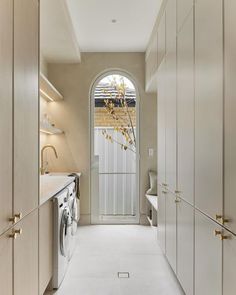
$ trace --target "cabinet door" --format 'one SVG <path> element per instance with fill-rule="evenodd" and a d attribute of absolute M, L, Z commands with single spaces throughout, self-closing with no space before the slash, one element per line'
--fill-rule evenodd
<path fill-rule="evenodd" d="M 39 138 L 38 117 L 39 104 L 38 95 L 38 40 L 39 36 L 38 19 L 38 2 L 34 0 L 23 0 L 14 2 L 14 213 L 22 212 L 24 215 L 38 206 L 38 173 L 39 175 L 38 154 Z"/>
<path fill-rule="evenodd" d="M 53 259 L 53 204 L 51 201 L 47 201 L 39 210 L 39 293 L 40 295 L 44 294 L 44 292 L 52 277 Z"/>
<path fill-rule="evenodd" d="M 178 30 L 180 30 L 184 22 L 191 10 L 193 6 L 194 0 L 177 0 L 177 16 L 178 26 Z"/>
<path fill-rule="evenodd" d="M 236 64 L 236 36 L 235 31 L 236 21 L 235 17 L 236 5 L 236 1 L 232 0 L 227 0 L 224 5 L 225 17 L 225 117 L 225 150 L 224 161 L 225 165 L 224 170 L 225 183 L 224 188 L 225 188 L 224 199 L 224 216 L 230 220 L 229 224 L 224 224 L 228 227 L 236 234 L 236 175 L 236 115 L 236 102 L 235 98 L 236 86 L 235 80 Z"/>
<path fill-rule="evenodd" d="M 194 289 L 193 281 L 194 277 L 193 273 L 194 269 L 194 210 L 192 206 L 185 202 L 186 201 L 181 200 L 177 205 L 177 275 L 180 282 L 186 294 L 190 295 L 194 294 Z"/>
<path fill-rule="evenodd" d="M 204 294 L 211 295 L 222 295 L 222 243 L 219 236 L 215 236 L 214 233 L 215 230 L 221 231 L 223 229 L 214 222 L 209 218 L 197 211 L 195 211 L 195 295 L 200 295 Z"/>
<path fill-rule="evenodd" d="M 193 23 L 193 10 L 178 35 L 177 43 L 178 45 L 178 54 L 177 61 L 178 65 L 177 78 L 177 105 L 178 147 L 178 174 L 177 172 L 178 180 L 178 189 L 180 192 L 182 198 L 193 204 L 194 200 L 194 46 Z"/>
<path fill-rule="evenodd" d="M 169 192 L 166 195 L 166 255 L 169 262 L 175 273 L 176 271 L 176 208 L 175 197 L 176 196 Z"/>
<path fill-rule="evenodd" d="M 196 206 L 202 211 L 215 218 L 216 214 L 222 214 L 223 192 L 223 134 L 223 40 L 223 35 L 222 0 L 197 0 L 195 7 L 195 55 L 196 59 L 195 86 L 195 189 L 195 196 Z"/>
<path fill-rule="evenodd" d="M 224 231 L 224 235 L 228 237 L 227 238 L 223 243 L 223 295 L 235 295 L 235 275 L 236 255 L 236 237 L 234 236 L 230 233 L 226 231 Z"/>
<path fill-rule="evenodd" d="M 170 0 L 167 2 L 166 11 L 166 52 L 167 54 L 171 54 L 171 53 L 175 55 L 176 53 L 176 0 Z"/>
<path fill-rule="evenodd" d="M 176 149 L 176 143 L 177 139 L 176 135 L 176 55 L 171 53 L 166 55 L 166 182 L 170 191 L 174 192 L 176 189 L 176 154 L 177 150 Z"/>
<path fill-rule="evenodd" d="M 0 3 L 0 71 L 0 121 L 0 137 L 2 141 L 0 149 L 0 205 L 0 234 L 9 226 L 9 218 L 12 214 L 12 104 L 12 74 L 13 68 L 12 61 L 13 39 L 12 41 L 13 26 L 12 28 L 13 20 L 13 0 L 2 0 Z"/>
<path fill-rule="evenodd" d="M 36 210 L 26 217 L 15 226 L 15 229 L 22 229 L 22 234 L 18 235 L 14 242 L 14 295 L 31 294 L 38 294 L 38 211 Z"/>
<path fill-rule="evenodd" d="M 158 124 L 157 122 L 158 130 L 158 144 L 157 142 L 158 150 L 158 182 L 160 185 L 166 183 L 166 100 L 165 93 L 166 89 L 165 84 L 165 60 L 163 60 L 158 72 L 158 86 L 157 90 L 158 110 L 157 108 L 158 116 Z"/>
<path fill-rule="evenodd" d="M 8 295 L 12 295 L 12 281 L 13 277 L 12 264 L 12 248 L 13 242 L 11 238 L 9 237 L 10 231 L 0 236 L 0 282 L 1 294 Z"/>
<path fill-rule="evenodd" d="M 165 56 L 166 50 L 166 37 L 165 39 L 166 31 L 165 13 L 165 11 L 163 15 L 162 15 L 160 23 L 158 29 L 158 39 L 157 43 L 158 53 L 158 64 L 159 66 L 162 62 Z"/>
<path fill-rule="evenodd" d="M 159 244 L 164 254 L 166 253 L 166 197 L 165 199 L 166 194 L 165 191 L 162 186 L 159 185 L 158 188 L 158 222 L 157 226 L 158 234 L 158 238 Z"/>

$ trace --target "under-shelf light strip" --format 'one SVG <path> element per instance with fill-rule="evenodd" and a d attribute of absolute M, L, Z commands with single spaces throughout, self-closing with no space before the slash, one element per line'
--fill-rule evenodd
<path fill-rule="evenodd" d="M 50 101 L 54 102 L 54 100 L 45 92 L 41 89 L 40 88 L 40 93 L 47 97 Z"/>
<path fill-rule="evenodd" d="M 45 130 L 44 129 L 40 129 L 40 132 L 47 133 L 45 134 L 53 135 L 53 133 Z"/>

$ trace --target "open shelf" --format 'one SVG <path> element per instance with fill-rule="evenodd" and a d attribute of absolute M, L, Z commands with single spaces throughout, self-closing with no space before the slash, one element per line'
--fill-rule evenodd
<path fill-rule="evenodd" d="M 40 75 L 40 94 L 46 101 L 50 102 L 63 100 L 63 96 L 61 94 L 51 83 L 41 72 Z"/>
<path fill-rule="evenodd" d="M 61 134 L 64 133 L 62 130 L 55 127 L 47 123 L 48 124 L 46 124 L 42 122 L 40 124 L 40 132 L 45 133 L 49 135 L 57 134 Z"/>

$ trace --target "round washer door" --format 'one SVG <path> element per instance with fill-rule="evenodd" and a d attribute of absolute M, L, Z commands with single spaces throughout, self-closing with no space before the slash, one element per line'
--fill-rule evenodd
<path fill-rule="evenodd" d="M 71 208 L 72 224 L 72 235 L 75 235 L 77 230 L 77 223 L 78 215 L 77 206 L 77 202 L 76 197 L 74 197 L 71 203 Z"/>
<path fill-rule="evenodd" d="M 70 211 L 68 207 L 65 207 L 63 211 L 61 219 L 60 232 L 60 247 L 61 253 L 64 257 L 68 257 L 69 255 L 69 247 L 70 237 L 71 223 Z"/>

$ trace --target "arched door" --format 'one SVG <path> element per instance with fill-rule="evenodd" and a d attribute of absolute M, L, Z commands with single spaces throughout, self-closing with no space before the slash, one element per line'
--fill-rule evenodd
<path fill-rule="evenodd" d="M 127 76 L 117 72 L 103 75 L 97 79 L 93 87 L 91 98 L 91 215 L 92 223 L 99 224 L 120 224 L 139 223 L 139 191 L 138 178 L 139 174 L 138 155 L 139 151 L 138 130 L 138 106 L 137 91 L 133 83 Z"/>

